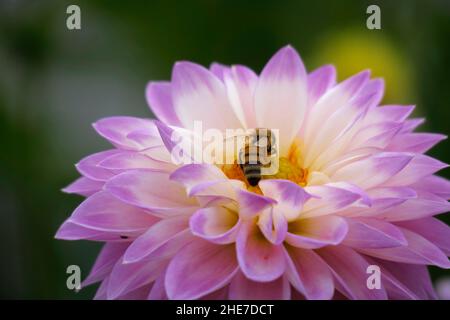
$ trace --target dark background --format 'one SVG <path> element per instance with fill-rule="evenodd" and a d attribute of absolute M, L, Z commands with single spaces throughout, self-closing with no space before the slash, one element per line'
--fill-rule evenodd
<path fill-rule="evenodd" d="M 66 288 L 66 267 L 71 264 L 79 264 L 85 277 L 100 247 L 97 243 L 56 241 L 53 237 L 58 227 L 82 199 L 76 196 L 63 194 L 60 190 L 78 176 L 73 164 L 88 154 L 108 148 L 108 144 L 96 135 L 90 124 L 98 118 L 115 115 L 152 117 L 144 98 L 144 87 L 149 80 L 169 79 L 173 63 L 178 60 L 191 60 L 208 66 L 212 61 L 246 64 L 259 72 L 269 58 L 283 45 L 292 44 L 300 53 L 309 71 L 323 63 L 335 63 L 340 80 L 364 68 L 371 68 L 376 76 L 385 76 L 387 90 L 384 103 L 417 104 L 415 115 L 427 117 L 427 124 L 420 129 L 449 134 L 450 96 L 450 1 L 420 1 L 263 1 L 126 1 L 100 0 L 94 1 L 0 0 L 0 294 L 0 298 L 91 298 L 96 286 L 74 293 Z M 82 30 L 69 31 L 66 27 L 66 9 L 69 4 L 80 5 Z M 377 3 L 381 9 L 382 30 L 367 30 L 366 25 L 366 7 Z M 450 162 L 449 144 L 446 140 L 429 153 L 445 162 Z M 432 268 L 434 280 L 450 273 Z M 450 177 L 448 170 L 441 173 Z"/>

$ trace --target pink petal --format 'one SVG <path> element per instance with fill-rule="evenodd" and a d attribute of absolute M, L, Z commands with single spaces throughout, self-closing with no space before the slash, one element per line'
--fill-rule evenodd
<path fill-rule="evenodd" d="M 283 274 L 285 270 L 285 259 L 282 245 L 274 245 L 266 240 L 252 220 L 242 224 L 236 240 L 236 244 L 237 256 L 240 268 L 247 278 L 256 281 L 263 282 L 267 282 L 275 280 Z"/>
<path fill-rule="evenodd" d="M 220 207 L 222 206 L 233 211 L 237 211 L 237 207 L 235 202 L 232 200 L 228 198 L 217 196 L 196 196 L 196 198 L 198 202 L 200 207 Z"/>
<path fill-rule="evenodd" d="M 277 201 L 276 209 L 280 212 L 285 216 L 287 220 L 292 220 L 297 218 L 302 210 L 304 203 L 310 199 L 311 195 L 306 192 L 303 188 L 296 184 L 287 180 L 282 180 L 273 179 L 269 180 L 264 180 L 260 181 L 259 186 L 263 192 L 265 196 L 269 197 Z"/>
<path fill-rule="evenodd" d="M 196 185 L 189 189 L 188 196 L 195 196 L 198 198 L 209 198 L 213 197 L 227 199 L 232 200 L 236 200 L 236 189 L 239 190 L 245 188 L 245 184 L 242 181 L 229 179 L 230 180 L 221 180 L 202 182 Z"/>
<path fill-rule="evenodd" d="M 143 232 L 142 230 L 130 232 L 128 230 L 125 234 L 120 232 L 113 233 L 111 232 L 98 230 L 86 227 L 73 222 L 69 219 L 64 222 L 60 227 L 57 232 L 55 236 L 56 239 L 67 240 L 88 240 L 95 241 L 128 242 L 130 238 L 134 238 Z"/>
<path fill-rule="evenodd" d="M 301 126 L 306 113 L 307 105 L 307 77 L 304 65 L 297 52 L 290 46 L 286 46 L 276 53 L 265 66 L 258 81 L 255 93 L 255 108 L 258 126 L 266 128 L 276 129 L 280 130 L 280 137 L 284 137 L 280 142 L 280 154 L 285 154 L 291 143 L 293 138 L 298 132 Z"/>
<path fill-rule="evenodd" d="M 300 218 L 309 218 L 336 213 L 337 212 L 352 205 L 367 207 L 371 206 L 371 201 L 367 194 L 363 190 L 356 186 L 349 183 L 341 182 L 334 183 L 330 183 L 319 186 L 311 186 L 305 188 L 308 193 L 315 196 L 307 202 L 304 207 Z"/>
<path fill-rule="evenodd" d="M 192 150 L 198 141 L 196 140 L 197 136 L 191 131 L 182 128 L 170 126 L 170 127 L 160 121 L 154 121 L 155 125 L 157 128 L 163 144 L 169 156 L 169 162 L 176 165 L 183 165 L 193 163 L 198 163 L 202 160 L 197 158 L 198 156 L 196 152 Z"/>
<path fill-rule="evenodd" d="M 441 141 L 447 138 L 447 136 L 441 134 L 423 133 L 411 133 L 399 135 L 392 140 L 389 145 L 387 150 L 419 153 L 425 153 L 435 145 Z"/>
<path fill-rule="evenodd" d="M 361 160 L 367 158 L 376 154 L 382 151 L 381 149 L 373 147 L 364 147 L 360 148 L 348 151 L 341 155 L 337 155 L 334 159 L 329 159 L 329 163 L 324 163 L 321 170 L 325 175 L 331 176 L 339 169 L 355 161 Z"/>
<path fill-rule="evenodd" d="M 421 219 L 405 221 L 396 222 L 395 224 L 414 232 L 420 235 L 437 246 L 448 256 L 450 255 L 450 227 L 443 222 L 435 218 L 430 217 Z"/>
<path fill-rule="evenodd" d="M 204 208 L 199 210 L 190 217 L 190 228 L 193 234 L 211 242 L 219 244 L 226 244 L 234 242 L 239 227 L 238 218 L 239 218 L 237 214 L 223 207 L 212 207 L 208 208 Z"/>
<path fill-rule="evenodd" d="M 417 219 L 427 217 L 438 214 L 443 213 L 450 211 L 450 203 L 443 199 L 439 197 L 432 194 L 423 192 L 419 192 L 417 197 L 408 200 L 397 206 L 381 212 L 377 216 L 376 214 L 377 218 L 385 219 L 389 221 L 399 221 Z"/>
<path fill-rule="evenodd" d="M 309 146 L 304 152 L 304 166 L 309 167 L 316 163 L 321 158 L 323 158 L 323 154 L 327 152 L 336 154 L 349 139 L 353 136 L 353 132 L 357 130 L 358 124 L 362 123 L 363 118 L 369 108 L 373 107 L 379 99 L 379 93 L 376 86 L 373 93 L 369 91 L 362 94 L 358 94 L 347 103 L 336 110 L 320 123 L 313 136 L 304 144 Z M 372 83 L 370 81 L 368 85 Z"/>
<path fill-rule="evenodd" d="M 176 166 L 164 162 L 155 160 L 141 153 L 135 152 L 124 152 L 115 154 L 105 159 L 98 164 L 99 167 L 104 168 L 109 170 L 120 171 L 134 169 L 151 169 L 165 171 L 169 172 L 173 170 Z"/>
<path fill-rule="evenodd" d="M 245 218 L 250 218 L 255 216 L 261 212 L 265 209 L 276 203 L 276 201 L 270 198 L 263 196 L 257 194 L 243 189 L 239 189 L 241 190 L 237 190 L 237 198 L 239 205 L 239 215 Z"/>
<path fill-rule="evenodd" d="M 188 228 L 188 221 L 187 217 L 182 216 L 178 217 L 164 219 L 156 223 L 143 234 L 135 240 L 132 243 L 126 252 L 123 259 L 124 263 L 132 263 L 141 260 L 149 255 L 156 250 L 160 248 L 180 233 Z"/>
<path fill-rule="evenodd" d="M 361 248 L 385 248 L 403 246 L 407 245 L 407 242 L 402 233 L 396 226 L 378 219 L 362 218 L 346 219 L 349 229 L 347 234 L 342 244 L 352 247 Z"/>
<path fill-rule="evenodd" d="M 328 117 L 341 107 L 347 104 L 351 98 L 355 96 L 367 82 L 370 75 L 370 71 L 363 71 L 353 76 L 338 84 L 329 90 L 318 100 L 308 115 L 308 120 L 305 124 L 305 130 L 304 135 L 305 145 L 310 145 L 311 141 L 315 138 L 317 129 L 328 119 Z"/>
<path fill-rule="evenodd" d="M 387 181 L 386 184 L 388 186 L 407 186 L 417 182 L 428 176 L 433 174 L 442 169 L 448 167 L 448 165 L 431 157 L 424 155 L 420 154 L 416 154 L 404 169 L 394 176 Z"/>
<path fill-rule="evenodd" d="M 437 299 L 436 294 L 434 291 L 427 267 L 422 265 L 414 265 L 388 261 L 367 257 L 368 261 L 372 264 L 378 265 L 381 270 L 382 280 L 385 285 L 387 291 L 390 299 L 409 299 L 420 300 Z"/>
<path fill-rule="evenodd" d="M 98 166 L 99 163 L 111 156 L 120 153 L 121 151 L 114 149 L 110 150 L 104 151 L 90 155 L 82 159 L 76 166 L 77 170 L 84 176 L 92 180 L 97 181 L 105 181 L 114 176 L 114 172 L 111 170 L 99 167 Z"/>
<path fill-rule="evenodd" d="M 314 249 L 330 245 L 338 245 L 345 237 L 349 228 L 344 218 L 332 215 L 328 215 L 315 218 L 302 219 L 289 223 L 288 232 L 286 236 L 286 242 L 293 246 L 308 249 Z"/>
<path fill-rule="evenodd" d="M 206 295 L 201 298 L 201 300 L 226 300 L 228 296 L 228 287 L 230 286 L 226 286 L 224 287 Z"/>
<path fill-rule="evenodd" d="M 374 100 L 372 105 L 370 109 L 377 107 L 383 98 L 385 87 L 384 79 L 382 78 L 376 78 L 368 81 L 361 89 L 357 94 L 357 96 L 362 97 L 365 96 L 374 96 Z M 356 96 L 352 99 L 356 100 L 357 98 Z"/>
<path fill-rule="evenodd" d="M 384 211 L 389 210 L 398 206 L 402 204 L 408 200 L 417 198 L 417 194 L 415 190 L 411 188 L 407 187 L 376 187 L 378 188 L 373 188 L 367 191 L 368 196 L 371 198 L 371 204 L 370 208 L 356 207 L 349 208 L 341 215 L 345 215 L 347 217 L 367 217 L 378 216 Z"/>
<path fill-rule="evenodd" d="M 231 69 L 229 68 L 231 67 L 218 63 L 212 63 L 210 66 L 209 70 L 218 78 L 222 81 L 224 80 L 224 73 Z"/>
<path fill-rule="evenodd" d="M 107 289 L 108 285 L 109 277 L 106 277 L 100 284 L 95 295 L 93 299 L 96 300 L 107 300 Z"/>
<path fill-rule="evenodd" d="M 80 177 L 75 181 L 68 186 L 61 190 L 64 192 L 72 194 L 77 194 L 88 197 L 92 195 L 102 189 L 104 182 L 102 181 L 91 180 L 91 179 L 84 177 Z"/>
<path fill-rule="evenodd" d="M 406 106 L 402 105 L 384 105 L 379 107 L 371 109 L 369 112 L 367 119 L 372 123 L 381 123 L 389 121 L 401 122 L 406 120 L 413 111 L 415 106 L 409 105 Z"/>
<path fill-rule="evenodd" d="M 88 198 L 77 207 L 68 221 L 89 229 L 127 236 L 135 235 L 138 232 L 142 232 L 155 223 L 158 219 L 148 214 L 142 210 L 124 203 L 118 200 L 106 192 L 101 191 Z M 62 237 L 61 230 L 57 232 L 57 237 Z"/>
<path fill-rule="evenodd" d="M 106 190 L 119 199 L 125 202 L 138 207 L 149 210 L 156 214 L 165 215 L 179 215 L 193 212 L 197 207 L 194 199 L 188 198 L 184 189 L 180 184 L 170 181 L 168 173 L 158 171 L 144 170 L 130 170 L 116 176 L 107 182 L 105 186 Z"/>
<path fill-rule="evenodd" d="M 171 86 L 169 82 L 151 82 L 147 84 L 146 92 L 146 96 L 147 102 L 152 110 L 156 117 L 165 123 L 171 125 L 179 126 L 181 125 L 180 121 L 177 116 L 173 106 L 172 99 L 172 95 Z"/>
<path fill-rule="evenodd" d="M 224 69 L 223 78 L 231 105 L 235 113 L 245 128 L 256 128 L 256 118 L 253 99 L 258 80 L 258 76 L 250 69 L 244 66 L 239 65 L 235 65 L 230 68 Z"/>
<path fill-rule="evenodd" d="M 368 289 L 366 284 L 368 276 L 367 271 L 369 264 L 362 256 L 353 250 L 343 246 L 328 246 L 317 251 L 329 266 L 336 280 L 336 288 L 349 299 L 360 299 L 367 300 L 380 299 L 384 300 L 388 298 L 382 282 L 380 289 Z"/>
<path fill-rule="evenodd" d="M 302 301 L 306 300 L 305 296 L 298 291 L 298 290 L 293 287 L 291 289 L 291 300 L 295 300 L 294 301 L 298 300 Z"/>
<path fill-rule="evenodd" d="M 413 118 L 404 121 L 404 125 L 401 131 L 401 133 L 410 133 L 412 132 L 424 123 L 425 123 L 425 118 Z"/>
<path fill-rule="evenodd" d="M 134 290 L 130 291 L 125 294 L 121 295 L 114 299 L 123 300 L 146 300 L 152 288 L 153 284 L 148 284 L 146 285 L 138 288 Z"/>
<path fill-rule="evenodd" d="M 124 295 L 153 282 L 164 270 L 168 262 L 167 260 L 159 260 L 153 259 L 150 261 L 145 261 L 129 264 L 124 264 L 122 260 L 119 260 L 115 265 L 109 277 L 107 292 L 108 299 L 116 299 Z"/>
<path fill-rule="evenodd" d="M 126 138 L 131 141 L 141 146 L 136 150 L 134 151 L 144 150 L 148 148 L 157 147 L 155 146 L 160 146 L 163 144 L 161 139 L 157 131 L 153 120 L 152 123 L 153 128 L 150 132 L 148 129 L 140 129 L 133 131 L 132 131 L 126 135 Z"/>
<path fill-rule="evenodd" d="M 424 264 L 435 265 L 444 268 L 450 268 L 450 263 L 444 253 L 435 245 L 418 234 L 402 228 L 401 229 L 408 244 L 407 246 L 390 248 L 376 249 L 358 249 L 363 253 L 368 255 L 386 260 L 406 263 L 415 264 Z"/>
<path fill-rule="evenodd" d="M 196 299 L 214 291 L 226 285 L 238 271 L 238 267 L 235 256 L 233 246 L 215 245 L 203 240 L 198 239 L 185 246 L 179 252 L 171 261 L 167 270 L 165 284 L 167 294 L 170 299 Z"/>
<path fill-rule="evenodd" d="M 446 200 L 450 199 L 450 181 L 442 177 L 437 176 L 429 176 L 417 182 L 410 186 L 418 190 L 427 191 Z"/>
<path fill-rule="evenodd" d="M 287 247 L 287 275 L 291 284 L 308 299 L 313 300 L 328 300 L 332 298 L 334 293 L 334 284 L 333 277 L 327 265 L 320 256 L 316 254 L 313 250 L 307 250 L 291 247 Z"/>
<path fill-rule="evenodd" d="M 236 200 L 236 191 L 244 188 L 244 182 L 237 180 L 229 180 L 220 169 L 213 165 L 203 164 L 190 164 L 182 167 L 173 172 L 170 177 L 171 180 L 179 182 L 185 186 L 189 196 L 191 197 L 195 196 L 203 206 L 211 205 L 210 201 L 220 201 L 227 202 Z"/>
<path fill-rule="evenodd" d="M 226 176 L 217 166 L 208 164 L 189 164 L 183 166 L 175 171 L 170 175 L 170 179 L 178 182 L 183 184 L 187 189 L 188 193 L 190 192 L 191 188 L 203 182 L 213 182 L 223 180 L 229 180 Z"/>
<path fill-rule="evenodd" d="M 152 120 L 144 119 L 133 117 L 110 117 L 99 120 L 93 124 L 96 131 L 103 137 L 111 142 L 117 148 L 129 150 L 141 150 L 160 143 L 157 130 Z M 132 131 L 138 131 L 145 132 L 150 136 L 154 137 L 150 145 L 143 145 L 138 142 L 127 137 Z"/>
<path fill-rule="evenodd" d="M 155 281 L 150 291 L 148 296 L 148 300 L 168 300 L 167 294 L 165 288 L 165 284 L 164 286 L 165 280 L 166 270 L 162 271 L 164 272 L 161 272 L 157 279 Z"/>
<path fill-rule="evenodd" d="M 450 278 L 448 277 L 439 277 L 436 282 L 436 291 L 437 297 L 441 300 L 450 300 Z"/>
<path fill-rule="evenodd" d="M 355 137 L 351 140 L 352 146 L 359 147 L 366 147 L 380 148 L 384 149 L 390 144 L 397 133 L 399 132 L 403 125 L 401 122 L 385 121 L 387 122 L 372 124 L 364 127 L 356 133 Z M 387 149 L 393 151 L 406 151 L 408 150 L 403 150 Z"/>
<path fill-rule="evenodd" d="M 239 271 L 234 277 L 230 285 L 228 298 L 232 300 L 290 300 L 290 288 L 289 283 L 285 277 L 280 277 L 272 282 L 256 282 L 246 278 L 244 274 Z"/>
<path fill-rule="evenodd" d="M 164 163 L 166 165 L 170 168 L 174 169 L 175 165 L 173 161 L 172 156 L 168 151 L 164 145 L 158 145 L 160 146 L 155 146 L 142 150 L 140 153 L 150 158 L 155 161 Z"/>
<path fill-rule="evenodd" d="M 172 99 L 176 114 L 185 128 L 193 130 L 195 121 L 202 121 L 203 129 L 214 128 L 219 130 L 232 129 L 241 127 L 239 120 L 230 109 L 224 84 L 217 77 L 204 67 L 190 62 L 179 62 L 173 67 L 172 78 Z"/>
<path fill-rule="evenodd" d="M 327 65 L 320 67 L 308 74 L 308 103 L 310 106 L 316 103 L 319 98 L 324 94 L 332 87 L 336 84 L 336 71 L 333 65 Z"/>
<path fill-rule="evenodd" d="M 360 160 L 352 163 L 342 168 L 335 172 L 332 178 L 338 181 L 350 181 L 362 188 L 369 188 L 377 186 L 386 181 L 406 167 L 413 157 L 410 154 L 404 153 L 383 152 L 366 159 Z"/>
<path fill-rule="evenodd" d="M 406 187 L 381 187 L 377 188 L 374 188 L 368 191 L 368 194 L 372 200 L 372 210 L 380 212 L 381 210 L 385 210 L 394 207 L 403 203 L 408 200 L 417 198 L 417 193 L 412 188 Z"/>
<path fill-rule="evenodd" d="M 107 277 L 110 273 L 117 262 L 122 256 L 129 245 L 129 243 L 125 242 L 109 242 L 104 245 L 96 259 L 95 263 L 90 272 L 87 278 L 82 282 L 82 287 L 101 281 Z"/>
<path fill-rule="evenodd" d="M 275 245 L 279 245 L 285 240 L 288 228 L 288 224 L 286 219 L 282 211 L 277 207 L 273 208 L 269 208 L 263 211 L 259 216 L 258 221 L 258 225 L 261 231 L 265 235 L 266 239 Z"/>

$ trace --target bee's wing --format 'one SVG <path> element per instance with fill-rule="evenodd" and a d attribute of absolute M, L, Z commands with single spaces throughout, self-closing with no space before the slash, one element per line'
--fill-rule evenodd
<path fill-rule="evenodd" d="M 243 138 L 248 137 L 248 134 L 244 134 L 246 133 L 242 134 L 237 134 L 225 137 L 223 140 L 224 141 L 229 141 L 230 139 Z"/>
<path fill-rule="evenodd" d="M 243 134 L 238 134 L 227 137 L 225 137 L 223 141 L 227 144 L 233 139 L 232 145 L 239 148 L 243 148 L 245 145 L 250 144 L 254 144 L 254 140 L 251 135 L 245 133 Z"/>

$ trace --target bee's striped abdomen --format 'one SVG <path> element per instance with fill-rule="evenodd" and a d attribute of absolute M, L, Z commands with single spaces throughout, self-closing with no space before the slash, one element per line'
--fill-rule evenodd
<path fill-rule="evenodd" d="M 251 186 L 256 186 L 261 179 L 261 165 L 259 164 L 243 164 L 242 167 L 244 175 Z"/>
<path fill-rule="evenodd" d="M 257 186 L 261 178 L 262 167 L 266 165 L 267 157 L 271 156 L 277 152 L 273 150 L 273 144 L 275 144 L 274 137 L 270 129 L 257 128 L 253 135 L 246 137 L 244 149 L 243 147 L 239 153 L 239 164 L 246 179 L 249 185 L 253 186 Z M 261 139 L 264 137 L 265 139 L 262 143 Z M 266 148 L 266 151 L 261 149 Z"/>

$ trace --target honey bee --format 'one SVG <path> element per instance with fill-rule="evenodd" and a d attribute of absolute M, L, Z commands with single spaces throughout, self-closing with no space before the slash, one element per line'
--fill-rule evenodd
<path fill-rule="evenodd" d="M 269 158 L 276 155 L 276 137 L 270 129 L 262 128 L 255 128 L 253 132 L 244 138 L 244 147 L 239 152 L 239 165 L 248 183 L 252 186 L 257 186 L 261 178 L 261 172 L 263 167 L 269 164 Z"/>

